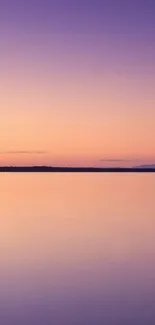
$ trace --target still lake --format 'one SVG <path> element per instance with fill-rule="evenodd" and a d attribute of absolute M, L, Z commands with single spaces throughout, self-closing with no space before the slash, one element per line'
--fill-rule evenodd
<path fill-rule="evenodd" d="M 5 174 L 0 174 L 0 324 L 5 325 L 143 325 L 155 325 L 155 174 L 66 174 L 38 174 L 21 174 Z"/>

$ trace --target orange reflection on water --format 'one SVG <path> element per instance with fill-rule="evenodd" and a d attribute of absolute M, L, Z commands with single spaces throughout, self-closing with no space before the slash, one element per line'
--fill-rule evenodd
<path fill-rule="evenodd" d="M 81 302 L 85 299 L 90 302 L 94 299 L 94 307 L 98 300 L 106 308 L 114 310 L 114 317 L 120 307 L 124 310 L 127 302 L 132 300 L 137 309 L 147 298 L 146 309 L 151 298 L 155 293 L 154 279 L 155 269 L 155 247 L 154 243 L 155 233 L 155 205 L 154 201 L 155 185 L 155 179 L 154 174 L 42 174 L 0 174 L 1 193 L 0 214 L 0 260 L 1 268 L 0 281 L 1 287 L 0 300 L 7 306 L 14 306 L 16 313 L 22 303 L 23 309 L 31 318 L 31 313 L 29 308 L 39 303 L 43 311 L 45 305 L 55 306 L 58 319 L 62 312 L 67 312 L 61 307 L 67 305 L 69 309 L 67 313 L 73 313 L 69 306 Z M 108 312 L 108 318 L 112 314 Z"/>

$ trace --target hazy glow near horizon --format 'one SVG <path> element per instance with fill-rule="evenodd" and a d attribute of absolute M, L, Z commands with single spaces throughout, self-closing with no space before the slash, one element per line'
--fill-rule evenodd
<path fill-rule="evenodd" d="M 0 83 L 1 96 L 0 101 L 0 165 L 6 164 L 27 165 L 35 164 L 104 165 L 133 165 L 137 159 L 141 162 L 155 163 L 155 131 L 154 127 L 155 115 L 155 95 L 154 91 L 155 83 L 155 24 L 154 20 L 155 8 L 153 1 L 149 0 L 144 3 L 137 1 L 122 2 L 114 1 L 90 1 L 89 7 L 85 1 L 56 1 L 12 1 L 0 2 L 0 36 L 1 42 L 0 65 L 1 70 Z"/>

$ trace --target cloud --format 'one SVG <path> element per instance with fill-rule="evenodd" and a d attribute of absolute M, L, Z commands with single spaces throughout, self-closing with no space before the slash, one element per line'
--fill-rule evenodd
<path fill-rule="evenodd" d="M 99 161 L 104 162 L 125 162 L 132 161 L 134 160 L 126 159 L 102 159 Z"/>
<path fill-rule="evenodd" d="M 132 162 L 139 161 L 139 159 L 119 159 L 111 158 L 109 159 L 100 159 L 100 162 Z"/>
<path fill-rule="evenodd" d="M 33 154 L 31 155 L 35 154 L 39 155 L 43 155 L 47 153 L 48 153 L 48 152 L 40 150 L 38 151 L 1 151 L 0 154 L 1 155 L 7 154 L 8 155 L 24 154 Z"/>

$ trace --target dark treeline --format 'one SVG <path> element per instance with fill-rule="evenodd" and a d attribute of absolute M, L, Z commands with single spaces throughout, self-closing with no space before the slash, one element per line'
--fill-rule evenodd
<path fill-rule="evenodd" d="M 120 172 L 133 172 L 139 173 L 146 172 L 155 172 L 155 168 L 139 168 L 135 167 L 131 168 L 115 167 L 102 168 L 98 167 L 63 167 L 35 166 L 1 166 L 0 168 L 0 172 Z"/>

